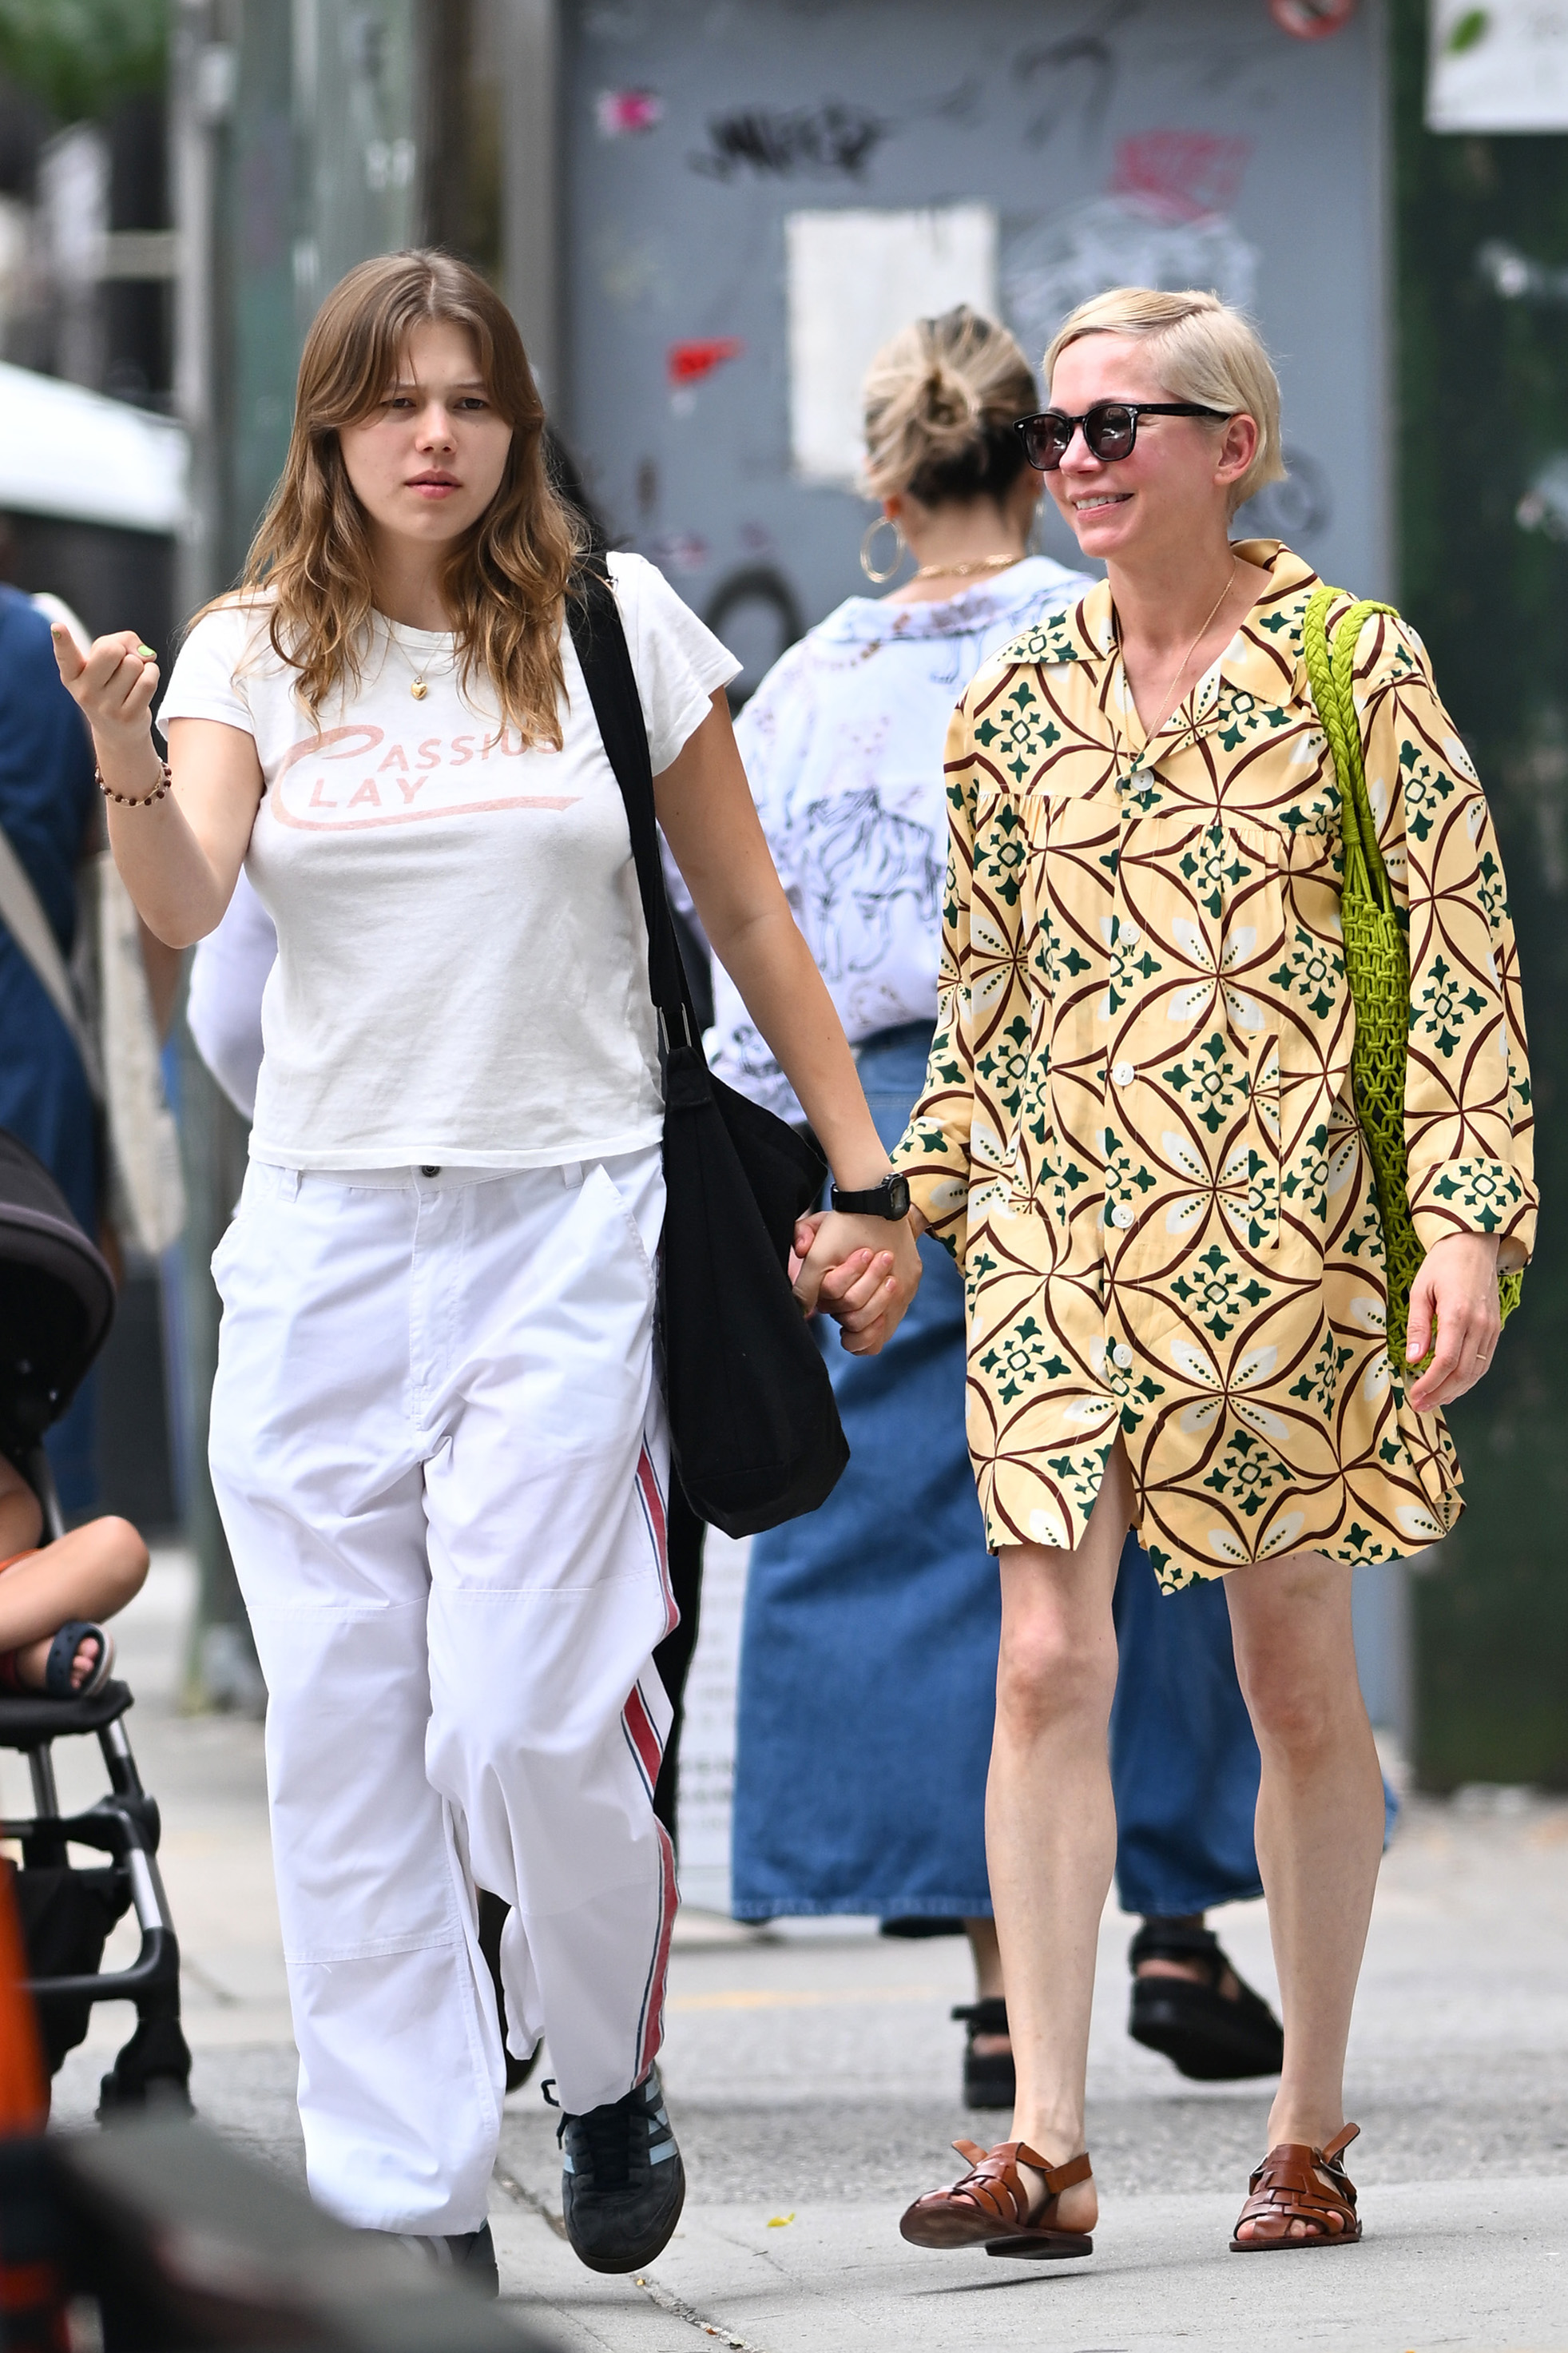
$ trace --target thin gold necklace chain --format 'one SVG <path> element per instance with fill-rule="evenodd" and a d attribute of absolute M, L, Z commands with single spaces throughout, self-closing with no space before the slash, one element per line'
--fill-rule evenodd
<path fill-rule="evenodd" d="M 945 576 L 964 577 L 1010 567 L 1025 560 L 1023 554 L 1006 554 L 960 563 L 921 565 L 911 577 L 916 580 Z"/>
<path fill-rule="evenodd" d="M 416 667 L 412 657 L 396 634 L 394 625 L 388 620 L 386 624 L 388 638 L 410 670 L 411 676 L 410 694 L 416 701 L 422 701 L 426 698 L 428 691 L 427 673 L 429 669 L 428 659 L 423 667 Z"/>
<path fill-rule="evenodd" d="M 1184 670 L 1234 585 L 1239 570 L 1239 558 L 1233 554 L 1231 572 L 1201 626 L 1167 682 L 1166 693 L 1178 685 Z M 1158 733 L 1168 721 L 1176 704 L 1172 704 L 1170 709 L 1163 709 L 1158 726 L 1150 731 L 1151 735 Z"/>

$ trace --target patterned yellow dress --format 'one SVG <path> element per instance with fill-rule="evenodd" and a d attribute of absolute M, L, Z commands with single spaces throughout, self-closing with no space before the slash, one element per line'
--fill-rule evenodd
<path fill-rule="evenodd" d="M 1352 1564 L 1412 1554 L 1450 1528 L 1460 1508 L 1458 1463 L 1440 1414 L 1416 1414 L 1385 1348 L 1384 1250 L 1372 1170 L 1352 1109 L 1349 1070 L 1355 1016 L 1341 955 L 1339 791 L 1301 660 L 1301 622 L 1316 575 L 1276 541 L 1240 546 L 1271 583 L 1218 662 L 1155 737 L 1145 742 L 1124 675 L 1109 587 L 1035 628 L 978 673 L 949 731 L 951 844 L 939 1017 L 923 1097 L 895 1155 L 921 1209 L 965 1271 L 969 1305 L 967 1432 L 991 1545 L 1077 1546 L 1119 1430 L 1132 1463 L 1141 1539 L 1168 1589 L 1261 1558 L 1311 1549 Z M 1486 800 L 1411 628 L 1373 617 L 1360 638 L 1356 674 L 1368 785 L 1396 899 L 1408 912 L 1413 1002 L 1406 1113 L 1411 1208 L 1426 1246 L 1456 1230 L 1498 1233 L 1517 1261 L 1532 1242 L 1531 1114 L 1513 933 Z"/>

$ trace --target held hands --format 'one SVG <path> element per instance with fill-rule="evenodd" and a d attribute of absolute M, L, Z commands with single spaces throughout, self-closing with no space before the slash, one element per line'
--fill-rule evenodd
<path fill-rule="evenodd" d="M 808 1313 L 825 1312 L 840 1323 L 842 1345 L 852 1355 L 878 1354 L 897 1327 L 917 1291 L 922 1274 L 913 1214 L 898 1223 L 827 1210 L 805 1217 L 797 1224 L 794 1250 L 800 1263 L 794 1282 L 795 1294 Z"/>
<path fill-rule="evenodd" d="M 1431 1347 L 1436 1323 L 1436 1353 L 1432 1362 L 1409 1390 L 1410 1401 L 1417 1411 L 1430 1411 L 1467 1393 L 1488 1369 L 1501 1329 L 1497 1270 L 1499 1245 L 1496 1238 L 1477 1234 L 1454 1234 L 1433 1245 L 1420 1267 L 1412 1288 L 1406 1348 L 1407 1362 L 1414 1367 Z"/>

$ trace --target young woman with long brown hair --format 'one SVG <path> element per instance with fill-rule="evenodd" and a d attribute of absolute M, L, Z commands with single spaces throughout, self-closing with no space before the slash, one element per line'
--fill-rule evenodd
<path fill-rule="evenodd" d="M 494 2278 L 485 2206 L 499 2128 L 503 2061 L 474 1911 L 476 1882 L 510 1905 L 501 1969 L 519 2055 L 548 2032 L 563 2114 L 565 2217 L 577 2253 L 599 2270 L 633 2269 L 663 2246 L 679 2211 L 683 2176 L 655 2069 L 674 1890 L 671 1854 L 649 1802 L 668 1712 L 651 1654 L 673 1620 L 662 1544 L 668 1450 L 653 1358 L 653 1268 L 662 1214 L 660 1079 L 646 942 L 624 811 L 563 622 L 581 548 L 541 457 L 542 408 L 513 322 L 477 274 L 437 253 L 366 262 L 329 296 L 306 341 L 288 464 L 237 592 L 196 619 L 163 699 L 170 766 L 161 767 L 148 728 L 157 673 L 132 634 L 58 659 L 94 732 L 116 860 L 151 929 L 181 945 L 218 923 L 244 864 L 279 931 L 246 1193 L 214 1264 L 225 1308 L 211 1439 L 214 1476 L 270 1694 L 268 1746 L 274 1843 L 311 2189 L 337 2213 Z M 709 932 L 807 1110 L 842 1187 L 875 1189 L 889 1169 L 843 1035 L 766 853 L 721 691 L 737 666 L 646 563 L 608 559 L 647 717 L 660 819 Z M 802 1275 L 853 1253 L 834 1303 L 851 1347 L 869 1346 L 919 1280 L 908 1221 L 838 1219 Z"/>

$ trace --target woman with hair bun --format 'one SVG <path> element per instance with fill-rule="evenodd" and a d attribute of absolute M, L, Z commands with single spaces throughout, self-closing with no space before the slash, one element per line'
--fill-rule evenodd
<path fill-rule="evenodd" d="M 1011 2098 L 1011 2071 L 984 1852 L 983 1799 L 998 1630 L 995 1590 L 962 1433 L 963 1295 L 947 1254 L 927 1244 L 920 1301 L 881 1357 L 828 1359 L 852 1460 L 830 1498 L 809 1517 L 754 1539 L 748 1569 L 737 1728 L 731 1905 L 739 1917 L 874 1914 L 907 1935 L 967 1928 L 977 1970 L 964 2076 L 968 2095 L 994 2106 Z M 862 569 L 880 583 L 913 559 L 912 574 L 888 595 L 850 597 L 782 657 L 740 715 L 737 734 L 774 863 L 853 1045 L 874 1119 L 889 1145 L 901 1135 L 926 1067 L 935 1011 L 945 839 L 942 744 L 954 701 L 987 658 L 1089 583 L 1027 548 L 1040 495 L 1013 427 L 1038 397 L 1027 360 L 1006 330 L 963 306 L 903 329 L 877 354 L 864 384 L 865 486 L 881 507 L 862 544 Z M 717 976 L 717 1071 L 731 1083 L 797 1121 L 802 1110 L 735 991 Z"/>
<path fill-rule="evenodd" d="M 1355 1013 L 1342 948 L 1342 797 L 1302 650 L 1313 571 L 1278 541 L 1230 541 L 1236 509 L 1281 470 L 1278 382 L 1251 324 L 1210 294 L 1123 288 L 1074 311 L 1046 354 L 1050 405 L 1019 438 L 1106 583 L 1025 634 L 969 684 L 947 741 L 951 847 L 939 1014 L 924 1089 L 894 1160 L 909 1176 L 920 1225 L 949 1247 L 968 1280 L 968 1432 L 988 1542 L 1000 1556 L 1002 1641 L 988 1806 L 988 1852 L 1018 2083 L 1012 2137 L 905 2213 L 906 2239 L 1038 2259 L 1089 2254 L 1099 2209 L 1084 2135 L 1085 2072 L 1097 1935 L 1117 1840 L 1105 1739 L 1117 1668 L 1110 1594 L 1130 1525 L 1169 1589 L 1222 1577 L 1263 1767 L 1256 1831 L 1283 2006 L 1284 2064 L 1258 2165 L 1229 2243 L 1237 2253 L 1344 2247 L 1361 2237 L 1342 2100 L 1346 2042 L 1384 1836 L 1381 1774 L 1356 1672 L 1350 1604 L 1353 1566 L 1416 1554 L 1455 1524 L 1460 1473 L 1440 1409 L 1483 1376 L 1500 1331 L 1499 1272 L 1524 1262 L 1535 1229 L 1529 1089 L 1513 932 L 1486 801 L 1414 631 L 1380 607 L 1358 629 L 1352 677 L 1369 799 L 1396 907 L 1408 919 L 1409 1050 L 1404 1118 L 1410 1208 L 1425 1256 L 1410 1293 L 1407 1360 L 1391 1356 L 1380 1198 L 1350 1082 Z"/>
<path fill-rule="evenodd" d="M 654 1272 L 663 1214 L 661 1078 L 644 925 L 625 811 L 565 623 L 584 548 L 542 457 L 542 408 L 513 320 L 481 276 L 445 254 L 413 251 L 363 263 L 329 295 L 305 340 L 289 453 L 238 590 L 195 619 L 163 702 L 170 760 L 159 761 L 148 722 L 158 670 L 133 632 L 99 639 L 84 659 L 57 633 L 59 669 L 92 725 L 116 862 L 152 931 L 182 946 L 217 926 L 244 866 L 278 932 L 244 1198 L 214 1262 L 225 1306 L 210 1431 L 214 1479 L 268 1689 L 268 1791 L 310 2188 L 326 2207 L 496 2291 L 487 2208 L 505 2078 L 495 2004 L 477 1927 L 476 1883 L 510 1906 L 500 1957 L 514 2055 L 548 2035 L 559 2088 L 566 2235 L 591 2268 L 629 2272 L 659 2253 L 680 2214 L 684 2176 L 656 2069 L 675 1894 L 672 1850 L 651 1806 L 668 1710 L 652 1653 L 674 1622 L 664 1545 L 669 1444 L 654 1360 Z M 780 891 L 736 754 L 722 688 L 738 666 L 647 565 L 612 555 L 608 567 L 644 711 L 659 818 L 709 934 L 807 1110 L 840 1186 L 876 1194 L 889 1168 L 834 1010 Z M 864 1347 L 920 1280 L 903 1213 L 842 1217 L 798 1286 L 816 1303 L 816 1263 L 851 1255 L 824 1302 Z"/>
<path fill-rule="evenodd" d="M 919 1301 L 880 1356 L 829 1359 L 852 1459 L 832 1497 L 810 1517 L 755 1539 L 750 1558 L 740 1684 L 731 1902 L 738 1915 L 877 1915 L 895 1935 L 967 1930 L 976 1967 L 976 2001 L 965 2009 L 964 2095 L 973 2107 L 1009 2107 L 1015 2081 L 984 1854 L 984 1806 L 1000 1624 L 998 1590 L 963 1437 L 963 1283 L 948 1253 L 928 1241 Z M 911 578 L 882 598 L 851 597 L 784 655 L 747 705 L 737 730 L 772 853 L 856 1051 L 873 1115 L 889 1145 L 900 1136 L 925 1075 L 936 1011 L 947 811 L 941 747 L 954 702 L 981 667 L 1091 585 L 1027 548 L 1040 489 L 1015 427 L 1038 399 L 1033 371 L 1006 330 L 963 307 L 905 328 L 876 357 L 865 385 L 866 483 L 915 566 Z M 1116 1601 L 1124 1650 L 1115 1750 L 1122 1905 L 1145 1919 L 1133 1947 L 1132 2031 L 1197 2075 L 1252 2075 L 1278 2066 L 1278 2025 L 1202 1926 L 1206 1906 L 1258 1893 L 1250 1823 L 1258 1758 L 1236 1684 L 1227 1621 L 1205 1594 L 1163 1612 L 1147 1559 L 1129 1541 Z M 717 984 L 720 1073 L 789 1117 L 800 1109 L 731 986 Z"/>

